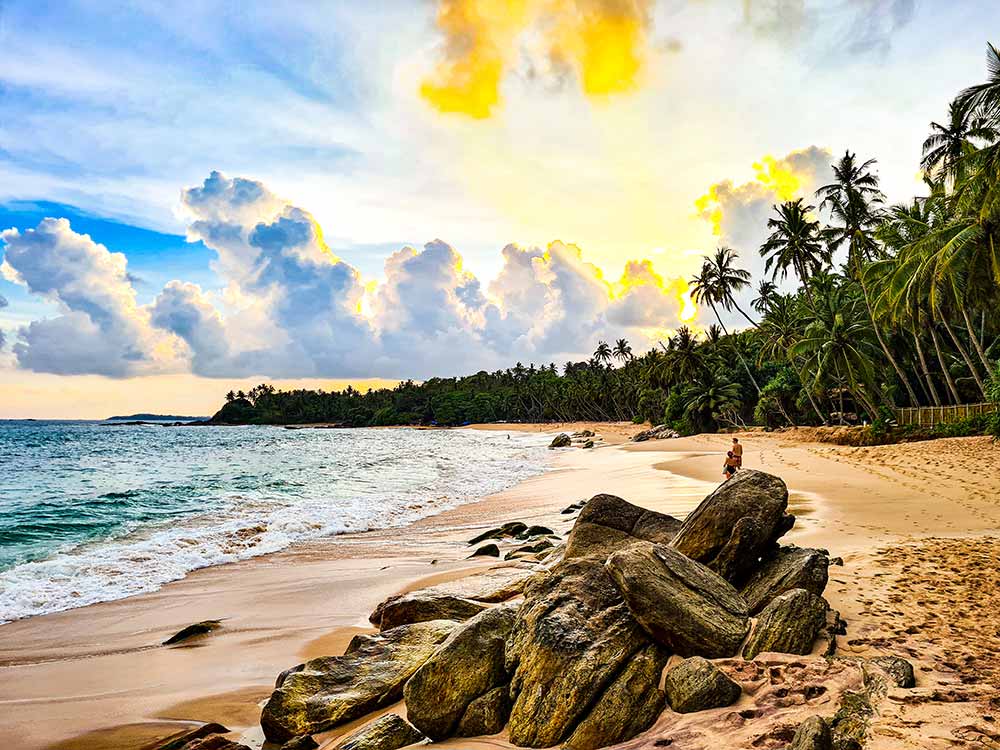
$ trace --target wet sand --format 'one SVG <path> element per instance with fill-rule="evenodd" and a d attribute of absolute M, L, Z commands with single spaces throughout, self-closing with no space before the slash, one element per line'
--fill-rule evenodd
<path fill-rule="evenodd" d="M 479 529 L 511 519 L 547 524 L 563 534 L 572 521 L 559 510 L 598 492 L 610 492 L 659 511 L 682 516 L 721 480 L 721 457 L 730 437 L 706 436 L 617 446 L 641 427 L 630 425 L 550 425 L 490 425 L 497 430 L 567 431 L 590 428 L 602 434 L 604 446 L 593 450 L 566 449 L 553 455 L 553 470 L 505 492 L 399 529 L 346 536 L 297 546 L 284 552 L 196 572 L 153 593 L 0 626 L 0 748 L 134 748 L 196 722 L 219 721 L 234 730 L 233 737 L 258 747 L 262 737 L 255 720 L 278 672 L 309 657 L 340 653 L 351 636 L 368 629 L 367 614 L 386 596 L 497 565 L 496 560 L 470 561 L 465 541 Z M 794 435 L 745 434 L 745 465 L 779 474 L 788 483 L 797 524 L 786 540 L 805 546 L 821 546 L 844 558 L 844 568 L 832 568 L 827 596 L 849 621 L 849 634 L 840 647 L 861 655 L 889 650 L 914 660 L 920 675 L 918 689 L 877 720 L 874 747 L 954 747 L 989 736 L 989 701 L 997 695 L 1000 624 L 997 577 L 1000 524 L 1000 477 L 982 472 L 983 459 L 996 453 L 986 439 L 956 439 L 878 448 L 852 448 L 796 442 Z M 223 628 L 186 646 L 162 647 L 157 644 L 189 623 L 222 618 Z M 504 743 L 499 739 L 461 742 L 464 747 Z"/>

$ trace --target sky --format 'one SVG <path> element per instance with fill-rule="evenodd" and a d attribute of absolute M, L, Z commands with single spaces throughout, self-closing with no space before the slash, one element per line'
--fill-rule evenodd
<path fill-rule="evenodd" d="M 690 302 L 686 283 L 715 246 L 732 246 L 756 281 L 764 276 L 759 252 L 774 203 L 811 195 L 830 178 L 830 164 L 848 149 L 877 160 L 883 188 L 893 202 L 923 192 L 917 165 L 929 122 L 945 118 L 948 103 L 961 88 L 984 79 L 987 30 L 1000 27 L 1000 5 L 969 0 L 384 0 L 369 3 L 110 0 L 0 1 L 0 358 L 0 418 L 98 418 L 131 411 L 212 414 L 227 391 L 266 381 L 281 387 L 366 387 L 524 364 L 585 359 L 600 339 L 627 338 L 640 353 L 685 323 L 701 330 L 716 319 Z"/>

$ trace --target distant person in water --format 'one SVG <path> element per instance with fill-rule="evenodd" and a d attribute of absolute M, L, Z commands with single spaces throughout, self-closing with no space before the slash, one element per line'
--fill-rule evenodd
<path fill-rule="evenodd" d="M 732 437 L 732 446 L 731 453 L 737 462 L 736 465 L 737 468 L 742 468 L 743 446 L 736 437 Z"/>
<path fill-rule="evenodd" d="M 726 480 L 732 478 L 738 470 L 739 462 L 732 450 L 727 452 L 727 457 L 724 463 L 724 476 Z"/>

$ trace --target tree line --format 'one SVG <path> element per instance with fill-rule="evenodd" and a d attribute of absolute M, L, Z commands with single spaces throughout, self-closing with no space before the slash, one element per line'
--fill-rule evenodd
<path fill-rule="evenodd" d="M 510 421 L 633 420 L 669 424 L 683 433 L 754 424 L 769 426 L 889 421 L 895 406 L 944 406 L 1000 399 L 1000 88 L 1000 49 L 988 44 L 988 80 L 961 91 L 948 108 L 947 120 L 931 123 L 920 163 L 926 194 L 905 203 L 889 204 L 880 187 L 875 159 L 863 159 L 848 150 L 832 167 L 832 180 L 818 189 L 813 199 L 800 198 L 774 206 L 766 240 L 758 250 L 765 263 L 765 278 L 754 280 L 733 248 L 721 247 L 707 257 L 691 282 L 692 298 L 712 312 L 717 321 L 700 334 L 684 326 L 655 347 L 637 356 L 628 341 L 600 342 L 587 361 L 523 366 L 455 378 L 437 378 L 369 391 L 277 391 L 268 385 L 229 395 L 218 421 L 277 423 L 332 422 L 352 426 Z M 724 313 L 739 315 L 747 324 L 739 330 L 726 329 Z M 752 286 L 755 290 L 748 310 L 738 303 Z M 794 291 L 782 291 L 778 282 L 794 281 Z"/>

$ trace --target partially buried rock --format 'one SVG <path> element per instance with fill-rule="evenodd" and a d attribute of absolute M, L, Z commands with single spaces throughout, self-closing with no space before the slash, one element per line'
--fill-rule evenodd
<path fill-rule="evenodd" d="M 213 735 L 203 739 L 197 740 L 184 746 L 183 750 L 251 750 L 248 746 L 227 739 L 219 735 Z"/>
<path fill-rule="evenodd" d="M 333 728 L 397 701 L 401 697 L 405 683 L 458 625 L 453 621 L 437 620 L 406 625 L 374 635 L 357 635 L 351 642 L 343 656 L 318 658 L 283 673 L 275 690 L 262 711 L 261 724 L 268 741 L 280 743 L 298 735 L 311 734 Z"/>
<path fill-rule="evenodd" d="M 727 657 L 735 654 L 749 629 L 749 622 L 745 603 L 734 588 L 721 577 L 669 547 L 645 542 L 638 542 L 610 556 L 606 566 L 635 618 L 654 639 L 681 656 L 701 655 L 711 658 Z"/>
<path fill-rule="evenodd" d="M 829 556 L 825 550 L 783 546 L 774 558 L 767 561 L 752 575 L 740 592 L 746 601 L 751 615 L 756 614 L 777 596 L 796 588 L 804 589 L 818 596 L 822 596 L 828 581 Z"/>
<path fill-rule="evenodd" d="M 814 641 L 826 622 L 827 605 L 824 599 L 804 589 L 794 589 L 773 600 L 760 614 L 753 632 L 744 647 L 744 658 L 751 659 L 763 652 L 773 652 L 805 655 L 811 652 Z"/>
<path fill-rule="evenodd" d="M 319 746 L 317 742 L 309 735 L 304 735 L 293 738 L 281 746 L 280 750 L 316 750 Z"/>
<path fill-rule="evenodd" d="M 582 444 L 580 448 L 586 449 L 590 449 L 594 448 L 595 444 L 593 440 L 588 440 Z"/>
<path fill-rule="evenodd" d="M 625 668 L 603 693 L 587 717 L 583 719 L 563 746 L 568 750 L 593 750 L 626 741 L 649 728 L 664 709 L 664 693 L 659 688 L 660 677 L 668 656 L 664 649 L 655 644 L 650 644 L 631 659 Z"/>
<path fill-rule="evenodd" d="M 519 521 L 505 522 L 500 526 L 483 532 L 468 541 L 468 545 L 474 545 L 488 539 L 496 539 L 515 536 L 522 533 L 529 527 L 524 523 Z"/>
<path fill-rule="evenodd" d="M 568 434 L 560 433 L 551 442 L 549 446 L 550 449 L 569 447 L 572 443 L 572 439 Z"/>
<path fill-rule="evenodd" d="M 526 540 L 536 536 L 545 536 L 554 534 L 553 530 L 548 527 L 540 525 L 533 525 L 528 527 L 516 536 L 520 540 Z"/>
<path fill-rule="evenodd" d="M 471 557 L 486 556 L 499 557 L 500 553 L 498 545 L 491 543 L 478 548 L 469 556 Z"/>
<path fill-rule="evenodd" d="M 589 556 L 605 559 L 609 554 L 638 540 L 643 540 L 665 544 L 672 541 L 682 522 L 670 516 L 636 506 L 617 496 L 601 494 L 593 497 L 584 507 L 577 518 L 567 542 L 566 559 Z"/>
<path fill-rule="evenodd" d="M 790 528 L 794 518 L 785 514 L 788 496 L 786 485 L 779 477 L 749 469 L 740 472 L 709 495 L 686 519 L 672 542 L 672 546 L 685 555 L 709 567 L 733 582 L 740 582 L 756 568 L 759 559 L 772 548 L 776 539 Z"/>
<path fill-rule="evenodd" d="M 402 595 L 390 597 L 378 605 L 369 618 L 370 622 L 381 630 L 388 630 L 406 624 L 435 620 L 447 620 L 464 621 L 484 610 L 486 605 L 460 597 L 448 594 L 440 594 L 415 591 Z"/>
<path fill-rule="evenodd" d="M 423 735 L 406 721 L 396 714 L 387 714 L 367 724 L 336 745 L 337 750 L 395 750 L 421 741 L 425 739 Z"/>
<path fill-rule="evenodd" d="M 649 644 L 648 639 L 627 608 L 619 591 L 600 563 L 591 558 L 563 561 L 546 575 L 531 579 L 525 588 L 524 599 L 508 644 L 507 653 L 508 671 L 513 672 L 511 695 L 514 701 L 508 726 L 510 742 L 523 747 L 552 747 L 567 737 L 631 659 Z"/>
<path fill-rule="evenodd" d="M 741 687 L 713 664 L 702 657 L 698 656 L 686 659 L 668 671 L 665 678 L 664 686 L 667 699 L 672 709 L 679 713 L 687 713 L 728 706 L 736 702 L 742 693 Z"/>
<path fill-rule="evenodd" d="M 221 620 L 206 620 L 187 626 L 163 642 L 162 645 L 172 645 L 189 639 L 198 636 L 208 634 L 221 627 Z"/>
<path fill-rule="evenodd" d="M 877 666 L 883 669 L 889 676 L 894 684 L 898 687 L 909 689 L 916 686 L 914 670 L 912 664 L 901 657 L 891 656 L 881 656 L 873 658 L 869 661 Z"/>
<path fill-rule="evenodd" d="M 183 750 L 193 743 L 214 735 L 228 734 L 229 730 L 225 727 L 217 723 L 207 723 L 194 729 L 188 730 L 172 735 L 155 746 L 156 750 Z"/>
<path fill-rule="evenodd" d="M 821 717 L 815 715 L 808 718 L 800 724 L 787 750 L 832 750 L 832 737 L 828 723 Z"/>
<path fill-rule="evenodd" d="M 510 681 L 505 662 L 505 645 L 516 618 L 516 608 L 509 606 L 501 606 L 484 611 L 453 632 L 435 652 L 413 675 L 405 685 L 404 694 L 408 718 L 412 724 L 433 740 L 440 741 L 453 735 L 457 726 L 472 702 L 490 691 Z"/>

